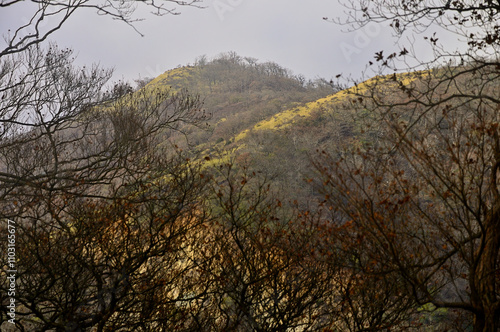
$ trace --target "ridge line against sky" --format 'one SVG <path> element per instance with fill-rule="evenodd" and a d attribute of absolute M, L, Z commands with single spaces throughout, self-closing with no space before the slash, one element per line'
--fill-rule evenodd
<path fill-rule="evenodd" d="M 389 27 L 372 25 L 355 32 L 345 32 L 346 28 L 324 21 L 323 17 L 342 17 L 345 9 L 334 0 L 276 0 L 272 1 L 258 0 L 208 0 L 203 3 L 205 9 L 178 7 L 182 15 L 157 17 L 140 8 L 134 16 L 146 19 L 134 24 L 144 37 L 125 24 L 87 10 L 80 10 L 58 31 L 49 38 L 60 46 L 72 48 L 77 56 L 77 65 L 87 65 L 98 63 L 105 68 L 114 68 L 113 80 L 123 79 L 129 81 L 142 77 L 156 77 L 167 70 L 194 62 L 198 56 L 205 55 L 211 58 L 223 52 L 233 51 L 240 55 L 257 58 L 260 62 L 273 61 L 309 79 L 320 77 L 329 79 L 339 74 L 359 76 L 375 53 L 383 49 L 394 50 L 396 42 Z M 6 31 L 25 23 L 31 12 L 16 9 L 9 12 L 5 9 L 0 9 L 0 30 L 4 36 Z"/>

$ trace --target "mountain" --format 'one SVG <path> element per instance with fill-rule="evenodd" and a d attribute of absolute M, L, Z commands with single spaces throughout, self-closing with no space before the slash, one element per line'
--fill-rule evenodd
<path fill-rule="evenodd" d="M 331 85 L 324 79 L 319 79 L 312 81 L 306 81 L 303 77 L 293 75 L 291 71 L 271 62 L 259 63 L 256 59 L 242 57 L 232 53 L 226 53 L 212 60 L 198 60 L 195 65 L 182 67 L 170 70 L 152 80 L 146 87 L 168 87 L 174 91 L 185 89 L 191 94 L 199 94 L 204 102 L 204 108 L 211 116 L 210 131 L 191 133 L 191 144 L 197 145 L 208 142 L 227 142 L 234 138 L 235 134 L 250 127 L 258 122 L 298 104 L 309 102 L 325 96 L 334 91 Z"/>
<path fill-rule="evenodd" d="M 335 86 L 323 79 L 308 81 L 273 62 L 259 63 L 256 59 L 241 57 L 234 53 L 227 53 L 209 61 L 202 56 L 195 64 L 170 70 L 151 80 L 144 88 L 165 88 L 174 91 L 186 90 L 191 94 L 198 94 L 204 102 L 205 111 L 211 115 L 206 127 L 184 127 L 181 133 L 174 134 L 171 138 L 172 144 L 189 149 L 198 156 L 210 156 L 213 164 L 230 160 L 240 167 L 245 167 L 265 174 L 272 179 L 273 187 L 292 199 L 311 198 L 315 194 L 310 187 L 304 185 L 304 180 L 310 176 L 311 157 L 317 150 L 350 146 L 360 146 L 373 139 L 374 130 L 368 131 L 356 120 L 352 106 L 353 92 L 361 92 L 371 85 L 383 83 L 387 88 L 399 84 L 408 84 L 417 78 L 416 74 L 389 75 L 385 77 L 375 77 L 350 88 Z"/>

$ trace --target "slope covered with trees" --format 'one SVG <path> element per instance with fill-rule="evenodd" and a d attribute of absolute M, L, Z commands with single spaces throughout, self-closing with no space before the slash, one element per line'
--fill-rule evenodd
<path fill-rule="evenodd" d="M 500 171 L 498 25 L 499 5 L 494 1 L 371 1 L 352 2 L 353 14 L 347 23 L 363 25 L 370 21 L 389 20 L 397 33 L 403 35 L 412 26 L 423 32 L 432 23 L 453 30 L 467 40 L 467 51 L 452 54 L 439 46 L 435 35 L 427 38 L 438 59 L 408 73 L 381 75 L 412 55 L 405 47 L 393 53 L 379 52 L 374 56 L 382 74 L 343 90 L 322 80 L 307 82 L 279 66 L 228 53 L 211 60 L 201 56 L 194 65 L 176 68 L 150 81 L 141 80 L 137 90 L 122 82 L 106 89 L 110 71 L 74 67 L 71 51 L 43 46 L 44 34 L 13 40 L 0 56 L 0 233 L 6 235 L 7 260 L 3 261 L 0 277 L 1 331 L 452 331 L 497 332 L 500 325 L 500 199 L 498 178 Z M 123 2 L 109 2 L 98 8 L 129 23 Z M 60 2 L 42 2 L 31 24 L 38 22 Z M 75 11 L 88 2 L 82 1 L 62 8 Z M 18 1 L 2 1 L 2 6 L 14 6 Z"/>
<path fill-rule="evenodd" d="M 303 77 L 293 75 L 291 71 L 275 63 L 270 62 L 260 63 L 257 59 L 240 56 L 233 52 L 229 52 L 220 55 L 210 60 L 203 56 L 198 58 L 195 64 L 170 70 L 150 81 L 145 87 L 158 87 L 169 88 L 176 92 L 184 88 L 193 94 L 198 94 L 202 97 L 205 111 L 211 116 L 208 130 L 203 131 L 191 132 L 188 138 L 191 144 L 195 145 L 219 143 L 229 144 L 234 141 L 234 136 L 241 131 L 270 116 L 285 110 L 294 104 L 312 101 L 336 91 L 340 87 L 334 87 L 324 79 L 317 79 L 313 81 L 306 81 Z"/>

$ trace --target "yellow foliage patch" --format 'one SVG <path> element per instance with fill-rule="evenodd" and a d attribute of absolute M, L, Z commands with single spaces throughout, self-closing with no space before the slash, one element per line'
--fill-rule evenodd
<path fill-rule="evenodd" d="M 421 79 L 429 75 L 429 70 L 409 73 L 395 74 L 374 77 L 354 86 L 331 95 L 292 109 L 286 110 L 275 115 L 268 119 L 258 122 L 253 128 L 247 129 L 241 132 L 234 138 L 236 142 L 246 137 L 250 131 L 267 130 L 278 130 L 286 128 L 294 124 L 298 118 L 308 117 L 316 110 L 322 107 L 346 100 L 348 97 L 363 93 L 376 86 L 382 86 L 385 88 L 395 87 L 400 84 L 407 85 L 419 79 Z"/>
<path fill-rule="evenodd" d="M 160 75 L 148 83 L 146 87 L 152 88 L 165 87 L 169 87 L 173 83 L 177 81 L 182 81 L 187 79 L 192 76 L 192 74 L 196 67 L 181 67 L 179 68 L 171 69 Z"/>

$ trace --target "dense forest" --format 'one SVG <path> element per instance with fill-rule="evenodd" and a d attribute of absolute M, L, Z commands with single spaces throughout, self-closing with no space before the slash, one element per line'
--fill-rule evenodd
<path fill-rule="evenodd" d="M 324 116 L 320 116 L 321 110 L 331 98 L 324 98 L 343 89 L 323 79 L 319 79 L 306 81 L 303 77 L 292 75 L 291 71 L 271 62 L 259 63 L 257 59 L 242 57 L 231 51 L 210 60 L 203 56 L 198 59 L 195 64 L 170 70 L 152 80 L 140 81 L 136 88 L 153 89 L 159 88 L 171 91 L 186 91 L 200 96 L 207 119 L 199 126 L 184 126 L 169 136 L 169 143 L 192 153 L 196 156 L 209 157 L 213 159 L 212 164 L 221 161 L 236 163 L 246 168 L 251 167 L 273 178 L 274 189 L 285 190 L 290 195 L 298 197 L 306 195 L 303 185 L 309 163 L 309 152 L 314 151 L 318 142 L 328 141 L 330 136 L 326 123 L 322 124 Z M 314 131 L 307 130 L 310 125 L 321 125 Z M 133 91 L 131 85 L 125 91 Z"/>
<path fill-rule="evenodd" d="M 0 54 L 0 228 L 3 254 L 0 287 L 1 331 L 451 331 L 494 332 L 500 330 L 500 86 L 498 1 L 392 1 L 351 2 L 352 16 L 339 23 L 363 25 L 370 21 L 387 20 L 401 37 L 413 26 L 424 30 L 432 22 L 461 34 L 467 41 L 467 50 L 456 53 L 440 48 L 434 35 L 428 40 L 437 59 L 412 68 L 399 68 L 412 53 L 405 48 L 393 53 L 378 52 L 370 66 L 377 66 L 379 74 L 363 81 L 342 84 L 319 78 L 311 81 L 273 62 L 264 62 L 230 52 L 211 58 L 200 56 L 194 63 L 172 69 L 157 77 L 109 84 L 111 72 L 97 67 L 77 68 L 72 51 L 44 42 L 46 35 L 32 34 L 10 40 Z M 61 24 L 83 5 L 132 25 L 130 7 L 82 1 L 76 4 L 45 1 L 29 24 L 34 24 L 53 14 L 53 6 L 67 8 Z M 15 6 L 17 1 L 0 1 L 0 7 Z M 142 3 L 158 10 L 165 8 L 153 2 Z M 198 2 L 169 1 L 183 6 Z"/>

